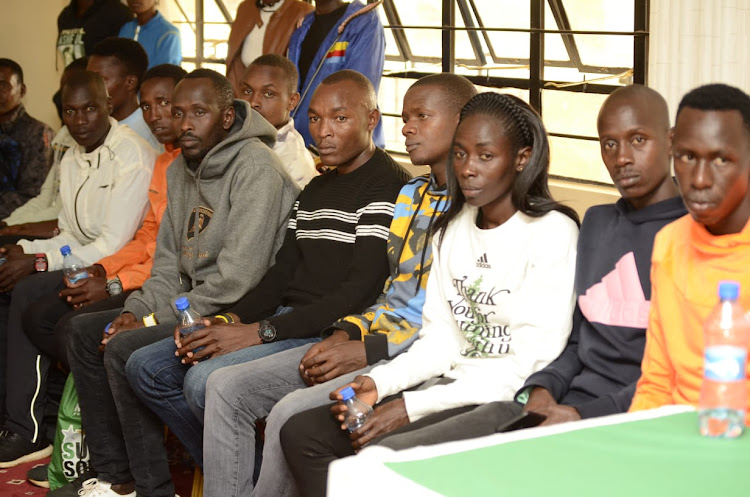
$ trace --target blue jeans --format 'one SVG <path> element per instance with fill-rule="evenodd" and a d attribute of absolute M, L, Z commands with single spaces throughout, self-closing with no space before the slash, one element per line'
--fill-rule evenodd
<path fill-rule="evenodd" d="M 318 341 L 318 338 L 289 339 L 245 348 L 231 353 L 206 360 L 194 366 L 181 364 L 181 358 L 174 355 L 176 348 L 174 339 L 170 337 L 135 351 L 130 357 L 126 365 L 126 372 L 129 383 L 138 397 L 167 424 L 169 428 L 182 442 L 198 465 L 203 466 L 203 411 L 205 406 L 206 384 L 211 373 L 221 368 L 251 361 L 282 351 Z"/>

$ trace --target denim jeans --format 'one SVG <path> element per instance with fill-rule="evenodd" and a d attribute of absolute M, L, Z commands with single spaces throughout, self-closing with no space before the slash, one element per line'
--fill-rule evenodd
<path fill-rule="evenodd" d="M 206 387 L 209 375 L 220 368 L 250 362 L 282 351 L 318 341 L 319 338 L 290 339 L 244 348 L 228 354 L 208 359 L 196 365 L 186 365 L 181 363 L 181 358 L 175 356 L 176 345 L 171 337 L 134 352 L 127 364 L 126 369 L 129 382 L 138 397 L 169 426 L 170 430 L 180 439 L 198 465 L 203 466 L 203 413 L 205 405 Z M 280 309 L 278 314 L 286 309 Z"/>
<path fill-rule="evenodd" d="M 356 375 L 368 372 L 373 366 L 341 376 L 323 384 L 307 388 L 298 371 L 299 362 L 310 347 L 305 345 L 245 364 L 224 368 L 213 373 L 209 379 L 207 389 L 204 436 L 204 497 L 233 497 L 251 495 L 278 497 L 295 495 L 296 491 L 279 443 L 279 431 L 289 417 L 298 412 L 329 403 L 329 393 L 352 380 Z M 267 416 L 261 470 L 257 484 L 253 490 L 253 467 L 255 463 L 256 420 Z"/>
<path fill-rule="evenodd" d="M 100 479 L 116 484 L 134 481 L 138 495 L 153 497 L 174 497 L 174 492 L 165 449 L 163 445 L 163 424 L 133 393 L 125 376 L 125 363 L 134 350 L 172 335 L 174 326 L 169 324 L 148 328 L 141 328 L 119 333 L 108 342 L 104 354 L 98 351 L 104 327 L 121 313 L 120 309 L 76 316 L 70 321 L 71 331 L 66 338 L 68 356 L 78 395 L 83 427 L 90 452 L 91 462 Z"/>

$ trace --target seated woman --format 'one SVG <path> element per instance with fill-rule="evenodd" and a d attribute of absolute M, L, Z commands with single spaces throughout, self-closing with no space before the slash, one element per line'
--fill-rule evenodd
<path fill-rule="evenodd" d="M 284 452 L 302 496 L 325 495 L 328 464 L 336 458 L 351 455 L 370 442 L 387 444 L 395 438 L 400 446 L 422 445 L 452 440 L 452 433 L 432 427 L 439 423 L 493 401 L 509 401 L 530 374 L 543 368 L 559 355 L 570 333 L 574 302 L 574 281 L 578 218 L 573 210 L 552 200 L 548 187 L 549 149 L 547 134 L 537 113 L 521 100 L 506 94 L 484 93 L 473 97 L 462 110 L 453 145 L 453 156 L 447 171 L 451 208 L 437 221 L 433 249 L 434 258 L 423 313 L 423 326 L 419 338 L 408 351 L 350 382 L 360 400 L 376 408 L 360 428 L 347 435 L 344 426 L 331 420 L 331 414 L 342 423 L 346 408 L 341 402 L 297 414 L 282 428 L 281 437 Z M 493 433 L 496 427 L 476 425 L 479 434 Z M 343 400 L 339 389 L 330 395 L 333 400 Z M 520 406 L 509 403 L 509 408 L 521 411 Z M 477 436 L 462 429 L 461 436 Z"/>

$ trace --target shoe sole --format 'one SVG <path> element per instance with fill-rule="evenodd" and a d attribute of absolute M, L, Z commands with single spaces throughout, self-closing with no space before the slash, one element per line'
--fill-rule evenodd
<path fill-rule="evenodd" d="M 25 455 L 17 459 L 12 461 L 8 461 L 0 462 L 0 468 L 10 468 L 18 465 L 23 463 L 30 462 L 47 457 L 51 456 L 53 449 L 52 445 L 48 445 L 47 447 L 41 450 L 31 453 Z"/>
<path fill-rule="evenodd" d="M 28 483 L 29 482 L 34 485 L 39 487 L 49 489 L 50 485 L 48 480 L 42 480 L 28 479 Z"/>

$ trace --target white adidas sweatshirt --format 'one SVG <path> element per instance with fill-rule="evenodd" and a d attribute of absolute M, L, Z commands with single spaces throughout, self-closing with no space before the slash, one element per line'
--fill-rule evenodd
<path fill-rule="evenodd" d="M 554 210 L 536 219 L 519 212 L 495 229 L 483 230 L 476 227 L 477 209 L 467 205 L 448 227 L 440 247 L 438 233 L 433 238 L 433 261 L 423 313 L 423 326 L 418 339 L 409 350 L 388 363 L 373 369 L 369 374 L 376 383 L 379 396 L 378 401 L 435 377 L 444 376 L 455 381 L 403 394 L 408 415 L 411 422 L 429 414 L 457 407 L 512 399 L 527 377 L 546 366 L 560 354 L 570 334 L 575 301 L 574 282 L 578 228 L 570 218 Z"/>

